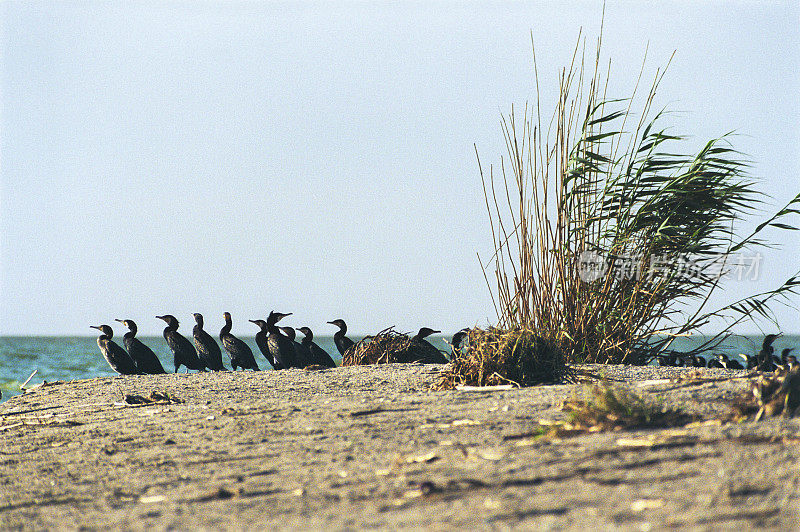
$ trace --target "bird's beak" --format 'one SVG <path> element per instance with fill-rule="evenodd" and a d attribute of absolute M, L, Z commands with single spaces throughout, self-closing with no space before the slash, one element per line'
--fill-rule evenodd
<path fill-rule="evenodd" d="M 334 325 L 336 324 L 332 321 L 329 321 L 325 323 L 331 324 L 335 324 Z"/>
<path fill-rule="evenodd" d="M 256 320 L 247 320 L 250 322 L 256 324 Z"/>
<path fill-rule="evenodd" d="M 440 333 L 442 332 L 438 330 L 433 330 L 431 333 L 431 334 Z"/>
<path fill-rule="evenodd" d="M 165 316 L 155 316 L 155 318 L 160 319 L 162 319 L 163 321 L 164 317 Z"/>
<path fill-rule="evenodd" d="M 96 329 L 98 330 L 102 330 L 101 326 L 90 326 L 90 328 Z"/>
<path fill-rule="evenodd" d="M 113 321 L 116 321 L 120 323 L 124 323 L 126 321 L 122 319 L 116 319 Z"/>

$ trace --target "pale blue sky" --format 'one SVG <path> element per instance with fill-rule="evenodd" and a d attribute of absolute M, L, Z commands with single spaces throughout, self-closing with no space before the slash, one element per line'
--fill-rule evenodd
<path fill-rule="evenodd" d="M 188 330 L 192 312 L 204 312 L 209 331 L 219 330 L 223 310 L 233 313 L 235 333 L 255 333 L 245 320 L 265 317 L 271 309 L 295 313 L 290 323 L 311 326 L 318 336 L 334 332 L 327 320 L 343 317 L 354 332 L 370 333 L 391 325 L 407 331 L 426 325 L 448 332 L 496 318 L 475 254 L 490 255 L 492 247 L 472 143 L 487 165 L 504 155 L 499 114 L 535 98 L 529 35 L 534 32 L 545 109 L 550 109 L 557 69 L 568 62 L 580 27 L 593 40 L 599 29 L 601 2 L 527 3 L 378 2 L 328 3 L 206 2 L 5 2 L 0 5 L 2 21 L 2 134 L 0 206 L 0 334 L 91 334 L 88 325 L 133 317 L 143 333 L 158 333 L 164 326 L 155 314 L 174 313 Z M 778 205 L 800 190 L 800 9 L 795 2 L 608 2 L 603 51 L 612 58 L 612 96 L 628 96 L 649 41 L 649 73 L 678 51 L 660 90 L 659 103 L 676 111 L 676 130 L 694 135 L 696 144 L 736 129 L 736 146 L 754 159 L 753 173 Z M 761 282 L 730 286 L 729 295 L 774 286 L 798 268 L 799 240 L 780 237 L 783 248 L 765 255 Z M 800 332 L 796 311 L 778 309 L 784 330 Z"/>

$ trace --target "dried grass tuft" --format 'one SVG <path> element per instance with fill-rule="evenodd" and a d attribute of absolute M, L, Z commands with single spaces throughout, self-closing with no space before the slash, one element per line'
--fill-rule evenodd
<path fill-rule="evenodd" d="M 753 415 L 756 422 L 765 416 L 769 417 L 781 415 L 785 417 L 791 417 L 800 415 L 800 366 L 795 365 L 791 370 L 780 368 L 772 375 L 762 375 L 756 380 L 751 381 L 750 390 L 735 399 L 732 405 L 733 417 L 738 420 L 746 419 Z"/>
<path fill-rule="evenodd" d="M 346 351 L 342 360 L 342 366 L 416 362 L 431 363 L 432 359 L 431 346 L 426 343 L 413 342 L 408 335 L 397 331 L 393 327 L 384 330 L 374 336 L 366 337 Z"/>
<path fill-rule="evenodd" d="M 562 382 L 571 375 L 560 349 L 531 331 L 524 329 L 503 330 L 495 328 L 485 330 L 474 328 L 468 331 L 459 348 L 454 349 L 452 365 L 443 371 L 439 381 L 434 385 L 434 389 L 451 389 L 459 385 L 478 386 L 491 386 L 509 383 L 520 386 Z"/>
<path fill-rule="evenodd" d="M 684 425 L 694 420 L 695 417 L 676 410 L 666 409 L 647 401 L 642 397 L 632 391 L 622 387 L 615 387 L 605 384 L 588 387 L 586 399 L 565 401 L 563 408 L 570 414 L 570 428 L 590 432 L 642 428 L 664 428 Z"/>

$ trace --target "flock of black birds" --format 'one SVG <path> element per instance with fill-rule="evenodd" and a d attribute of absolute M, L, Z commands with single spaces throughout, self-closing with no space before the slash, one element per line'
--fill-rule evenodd
<path fill-rule="evenodd" d="M 271 311 L 267 320 L 248 320 L 260 328 L 254 339 L 261 352 L 274 369 L 305 368 L 310 366 L 335 367 L 336 363 L 330 355 L 313 341 L 313 332 L 307 327 L 296 328 L 305 336 L 300 342 L 296 342 L 296 330 L 291 327 L 278 327 L 277 322 L 292 314 Z M 226 371 L 220 347 L 211 335 L 203 329 L 204 322 L 202 314 L 194 313 L 196 323 L 193 329 L 194 344 L 178 332 L 179 322 L 173 315 L 155 316 L 167 323 L 163 335 L 173 355 L 175 372 L 182 366 L 197 371 Z M 741 361 L 722 353 L 707 360 L 697 355 L 675 351 L 659 354 L 656 358 L 660 366 L 741 369 L 757 369 L 761 371 L 773 371 L 780 367 L 791 368 L 798 364 L 797 356 L 790 354 L 795 348 L 784 348 L 778 357 L 772 344 L 781 334 L 767 334 L 757 355 L 741 355 Z M 124 349 L 113 341 L 113 329 L 108 325 L 90 326 L 102 332 L 97 342 L 103 355 L 113 370 L 121 374 L 162 374 L 166 372 L 153 350 L 136 338 L 137 326 L 131 319 L 116 319 L 130 330 L 123 336 Z M 220 342 L 229 356 L 232 369 L 260 371 L 252 351 L 246 343 L 231 334 L 232 322 L 230 313 L 224 312 L 225 324 L 219 334 Z M 410 341 L 423 346 L 429 355 L 420 362 L 445 363 L 450 362 L 443 353 L 424 339 L 439 331 L 424 327 Z M 334 335 L 334 343 L 342 356 L 356 344 L 346 336 L 348 326 L 341 318 L 328 322 L 339 329 Z M 468 329 L 464 328 L 452 337 L 453 357 L 468 351 Z"/>
<path fill-rule="evenodd" d="M 294 328 L 277 326 L 278 321 L 292 314 L 272 311 L 266 320 L 248 320 L 261 329 L 255 336 L 255 341 L 260 351 L 275 370 L 291 368 L 305 368 L 310 366 L 335 367 L 336 363 L 328 353 L 313 341 L 313 332 L 307 327 L 297 328 L 305 336 L 300 342 L 296 342 L 296 332 Z M 222 353 L 218 343 L 204 328 L 203 315 L 194 313 L 196 323 L 193 329 L 194 344 L 178 332 L 179 322 L 173 315 L 155 316 L 168 324 L 162 333 L 173 355 L 175 373 L 183 365 L 187 370 L 210 371 L 227 371 L 222 358 Z M 102 333 L 96 341 L 104 357 L 112 369 L 121 375 L 138 374 L 162 374 L 166 372 L 154 351 L 136 338 L 137 324 L 131 319 L 115 319 L 130 329 L 123 337 L 124 348 L 113 341 L 113 329 L 108 325 L 90 326 Z M 260 370 L 250 347 L 231 333 L 232 321 L 230 313 L 224 312 L 225 324 L 219 334 L 220 342 L 229 356 L 232 369 Z M 334 335 L 334 342 L 341 356 L 355 344 L 347 335 L 347 325 L 342 319 L 327 322 L 340 328 Z M 427 336 L 440 332 L 424 326 L 411 340 L 430 347 L 429 351 L 438 354 L 429 361 L 440 363 L 448 362 L 447 357 L 425 340 Z"/>
<path fill-rule="evenodd" d="M 779 356 L 775 354 L 775 349 L 772 345 L 781 334 L 767 334 L 763 342 L 761 349 L 757 355 L 740 355 L 744 359 L 740 360 L 733 359 L 723 353 L 716 354 L 713 358 L 705 359 L 697 355 L 672 351 L 668 353 L 657 355 L 659 366 L 684 367 L 698 367 L 740 369 L 757 369 L 761 371 L 773 371 L 780 367 L 791 368 L 798 364 L 797 356 L 790 354 L 795 348 L 784 348 Z"/>

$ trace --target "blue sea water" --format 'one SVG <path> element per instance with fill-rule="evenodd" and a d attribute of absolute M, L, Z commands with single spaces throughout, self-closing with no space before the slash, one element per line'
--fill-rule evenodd
<path fill-rule="evenodd" d="M 20 393 L 20 385 L 37 369 L 31 385 L 46 381 L 82 379 L 115 375 L 102 356 L 96 342 L 96 337 L 0 337 L 0 389 L 3 401 Z M 714 353 L 725 353 L 731 356 L 742 355 L 756 355 L 764 336 L 732 336 L 722 345 L 714 349 Z M 142 341 L 155 351 L 167 371 L 173 371 L 172 356 L 163 338 L 159 337 L 140 337 Z M 786 335 L 778 338 L 773 345 L 777 355 L 785 348 L 796 348 L 795 354 L 800 355 L 800 335 Z M 700 336 L 677 338 L 670 349 L 686 351 L 700 344 L 707 338 Z M 315 342 L 331 354 L 338 364 L 341 359 L 330 336 L 315 337 Z M 242 337 L 251 348 L 261 369 L 272 370 L 270 366 L 260 353 L 253 338 Z M 439 348 L 447 350 L 449 346 L 440 338 L 432 338 L 432 342 Z M 223 359 L 229 367 L 229 361 L 223 353 Z"/>

